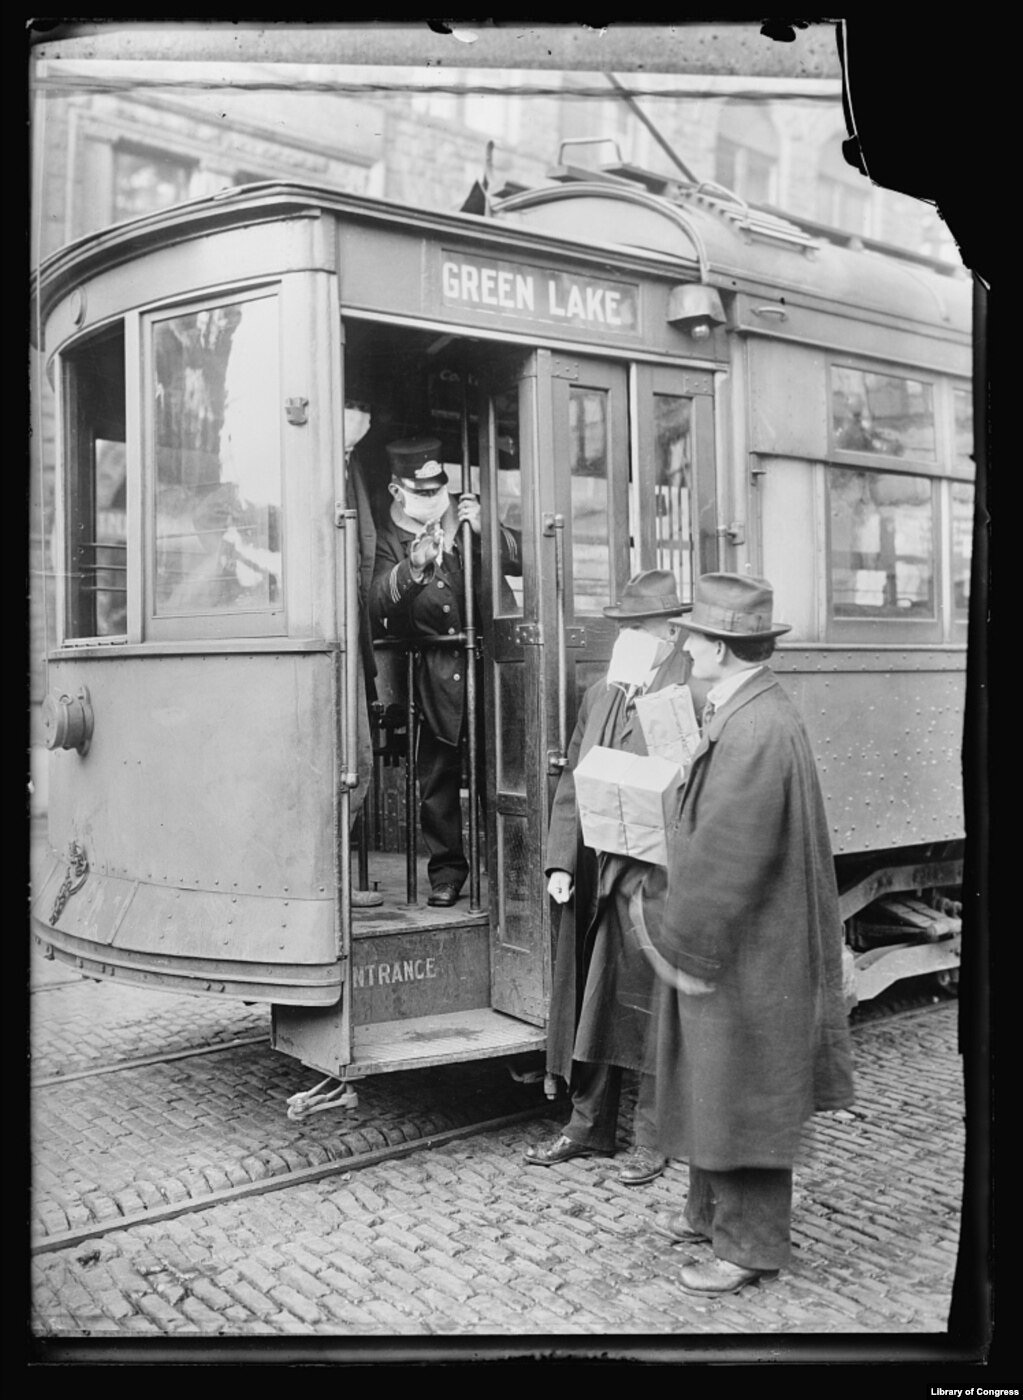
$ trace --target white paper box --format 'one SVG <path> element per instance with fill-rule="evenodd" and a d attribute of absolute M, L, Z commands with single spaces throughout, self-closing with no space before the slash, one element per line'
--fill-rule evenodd
<path fill-rule="evenodd" d="M 675 815 L 683 775 L 678 763 L 653 755 L 637 755 L 599 746 L 592 747 L 574 770 L 575 788 L 585 844 L 594 849 L 663 865 L 667 863 L 666 832 Z"/>

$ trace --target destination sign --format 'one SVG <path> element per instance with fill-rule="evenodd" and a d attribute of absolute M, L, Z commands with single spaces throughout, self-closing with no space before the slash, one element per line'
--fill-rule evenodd
<path fill-rule="evenodd" d="M 638 332 L 638 284 L 579 276 L 561 271 L 496 260 L 473 259 L 443 251 L 441 267 L 442 297 L 446 306 L 491 313 L 498 318 L 523 319 L 581 328 L 631 333 Z"/>

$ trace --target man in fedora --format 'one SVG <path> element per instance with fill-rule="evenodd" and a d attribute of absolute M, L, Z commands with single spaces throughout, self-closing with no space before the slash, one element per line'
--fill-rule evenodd
<path fill-rule="evenodd" d="M 416 699 L 420 717 L 417 762 L 420 799 L 420 820 L 431 888 L 427 903 L 438 908 L 454 906 L 469 872 L 463 844 L 461 806 L 462 743 L 471 717 L 466 714 L 466 655 L 464 647 L 444 643 L 464 632 L 466 624 L 461 525 L 468 520 L 472 534 L 477 607 L 481 571 L 481 504 L 473 494 L 462 494 L 456 503 L 449 494 L 447 474 L 440 460 L 440 439 L 414 438 L 391 442 L 386 449 L 391 468 L 389 516 L 379 529 L 369 607 L 375 635 L 417 641 L 421 646 L 415 670 Z M 522 573 L 521 539 L 514 531 L 500 527 L 500 574 L 516 576 Z"/>
<path fill-rule="evenodd" d="M 573 1111 L 567 1126 L 553 1141 L 526 1150 L 527 1164 L 549 1166 L 577 1157 L 614 1154 L 623 1069 L 640 1073 L 634 1128 L 634 1150 L 621 1166 L 620 1177 L 625 1184 L 642 1185 L 661 1175 L 667 1163 L 657 1148 L 650 1076 L 643 1072 L 652 1017 L 653 971 L 640 948 L 624 939 L 630 894 L 639 889 L 652 866 L 615 853 L 595 852 L 584 845 L 576 799 L 574 769 L 595 744 L 644 755 L 647 751 L 634 703 L 637 696 L 688 680 L 689 662 L 675 644 L 679 616 L 688 609 L 680 603 L 673 574 L 653 569 L 630 578 L 617 605 L 602 609 L 620 628 L 608 675 L 591 686 L 583 697 L 565 768 L 560 777 L 550 818 L 546 866 L 550 894 L 556 904 L 557 944 L 547 1043 L 547 1070 L 569 1085 Z"/>
<path fill-rule="evenodd" d="M 701 739 L 687 777 L 677 823 L 669 835 L 666 889 L 657 890 L 659 869 L 632 908 L 638 932 L 660 974 L 655 1064 L 658 1144 L 666 1155 L 689 1163 L 689 1193 L 684 1212 L 665 1222 L 676 1241 L 711 1244 L 713 1257 L 683 1266 L 680 1282 L 687 1292 L 710 1296 L 731 1293 L 785 1266 L 789 1259 L 793 1164 L 804 1122 L 815 1111 L 844 1108 L 853 1100 L 850 1042 L 842 989 L 842 933 L 828 823 L 812 749 L 800 715 L 766 664 L 787 625 L 772 622 L 772 587 L 763 579 L 716 572 L 698 579 L 684 647 L 692 662 L 692 679 L 709 685 Z"/>

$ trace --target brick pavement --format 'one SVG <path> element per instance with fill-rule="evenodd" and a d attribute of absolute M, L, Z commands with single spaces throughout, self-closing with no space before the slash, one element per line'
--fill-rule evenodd
<path fill-rule="evenodd" d="M 945 1330 L 956 1256 L 963 1141 L 961 1064 L 956 1049 L 956 1005 L 949 1003 L 909 1017 L 862 1027 L 855 1038 L 859 1100 L 852 1112 L 817 1116 L 807 1129 L 796 1174 L 793 1266 L 776 1280 L 722 1300 L 692 1299 L 677 1288 L 682 1251 L 655 1229 L 655 1212 L 682 1206 L 687 1170 L 679 1163 L 645 1189 L 622 1188 L 610 1159 L 582 1159 L 548 1170 L 524 1168 L 522 1149 L 550 1133 L 565 1116 L 564 1105 L 547 1105 L 536 1086 L 516 1085 L 496 1063 L 381 1076 L 361 1083 L 358 1109 L 291 1124 L 283 1113 L 287 1095 L 310 1085 L 310 1072 L 259 1044 L 38 1088 L 33 1118 L 34 1230 L 43 1239 L 83 1223 L 110 1222 L 111 1233 L 36 1256 L 32 1266 L 32 1325 L 35 1338 L 272 1338 L 639 1337 L 934 1334 Z M 33 997 L 34 1074 L 134 1055 L 258 1034 L 263 1010 L 70 981 Z M 365 1151 L 533 1104 L 539 1118 L 349 1172 L 180 1215 L 117 1226 L 120 1219 L 301 1166 Z"/>

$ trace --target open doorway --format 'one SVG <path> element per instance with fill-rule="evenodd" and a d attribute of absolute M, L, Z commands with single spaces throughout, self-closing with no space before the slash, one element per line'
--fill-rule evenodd
<path fill-rule="evenodd" d="M 355 424 L 360 435 L 349 462 L 351 504 L 359 509 L 362 564 L 372 550 L 374 563 L 362 569 L 364 628 L 372 638 L 368 664 L 373 769 L 355 832 L 353 890 L 383 894 L 384 903 L 359 915 L 360 926 L 375 917 L 391 928 L 399 917 L 460 923 L 486 917 L 488 852 L 486 825 L 489 741 L 494 716 L 487 656 L 494 615 L 522 616 L 522 502 L 517 395 L 487 400 L 483 386 L 526 357 L 522 350 L 449 335 L 354 320 L 345 322 L 346 429 Z M 466 492 L 481 502 L 471 567 L 463 567 L 465 535 L 460 528 L 441 559 L 445 569 L 413 605 L 421 615 L 431 589 L 446 589 L 427 618 L 411 622 L 411 601 L 389 612 L 388 575 L 415 542 L 402 506 L 408 503 L 393 476 L 393 444 L 413 441 L 431 444 L 453 512 Z M 445 733 L 445 771 L 461 762 L 457 817 L 447 796 L 441 795 L 446 848 L 461 847 L 467 870 L 445 871 L 437 858 L 437 822 L 430 766 L 438 732 Z M 466 712 L 459 754 L 449 752 L 457 730 L 444 730 L 445 713 L 463 704 Z M 447 912 L 431 905 L 439 884 L 454 884 L 456 895 Z M 463 589 L 465 572 L 476 603 L 469 618 Z M 498 471 L 480 470 L 483 456 L 497 454 Z M 469 643 L 477 661 L 469 684 Z M 454 820 L 460 825 L 460 839 L 449 831 Z"/>

